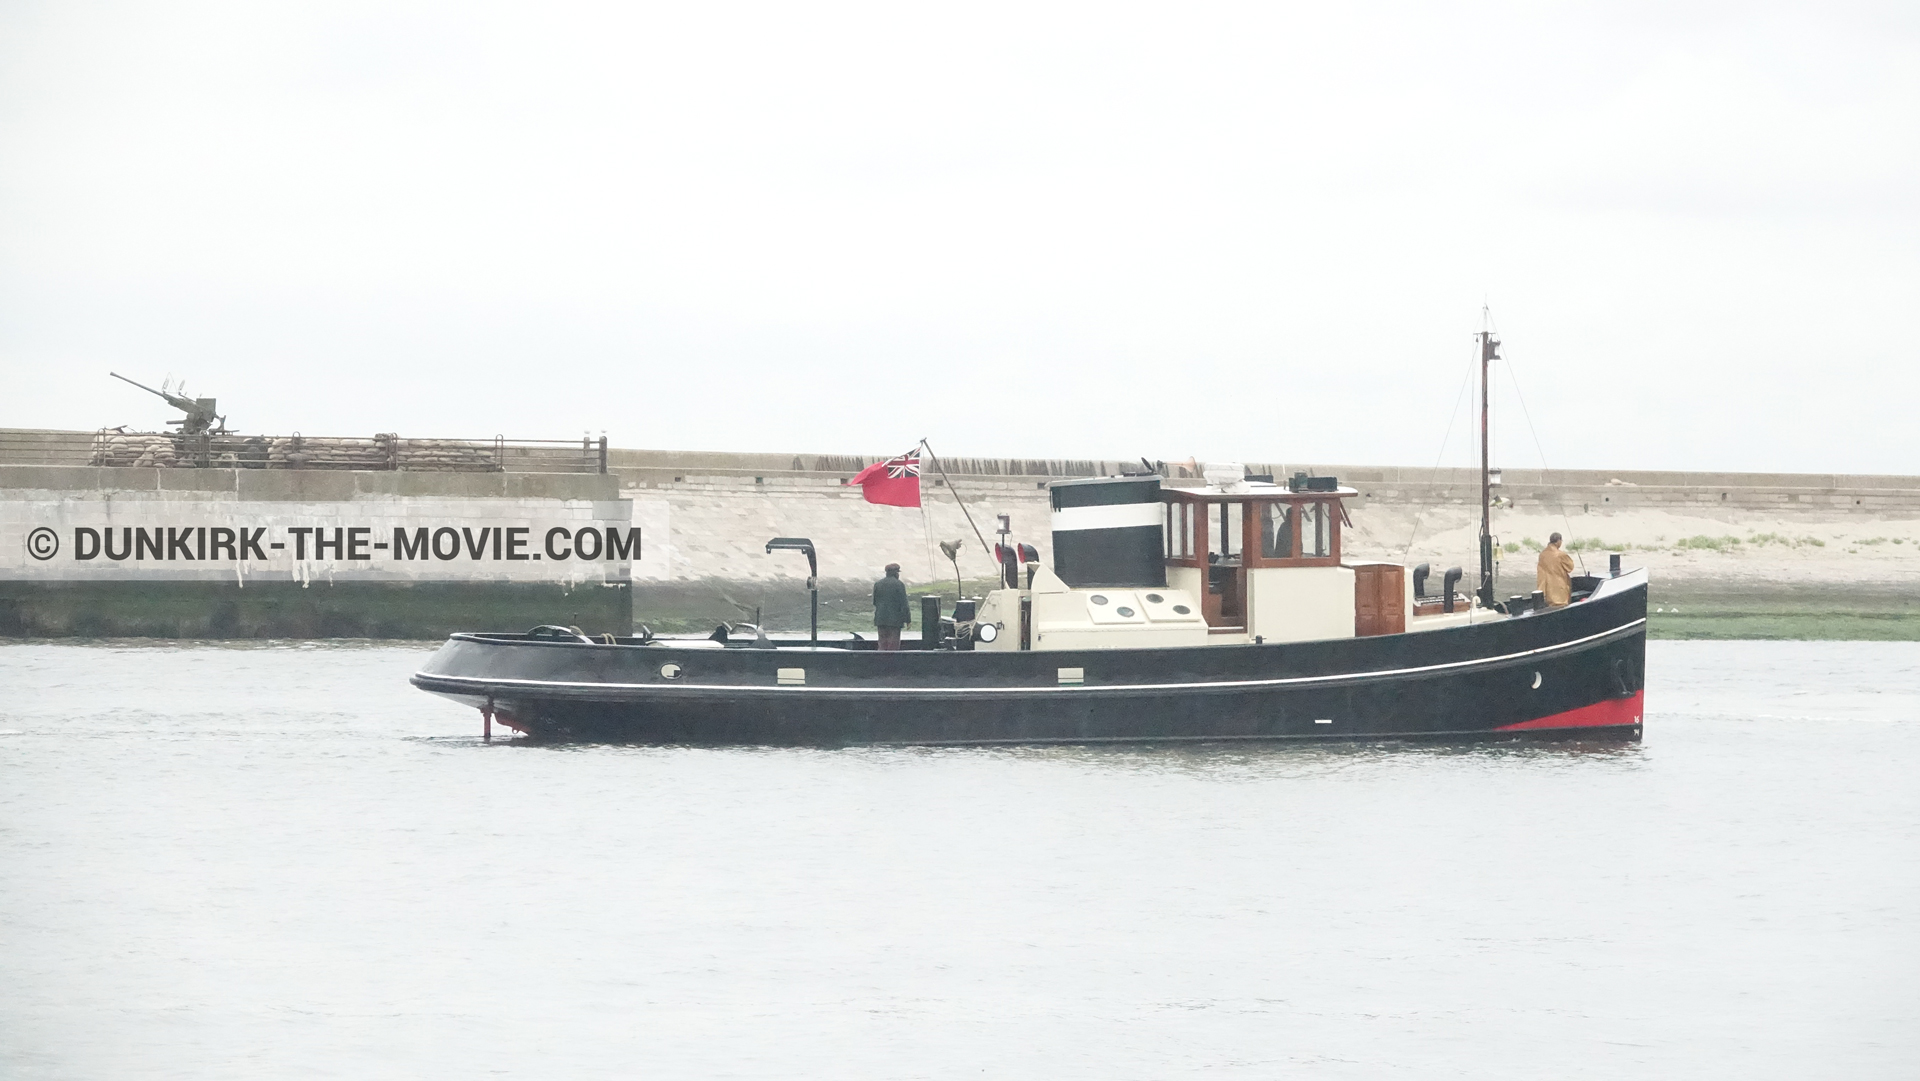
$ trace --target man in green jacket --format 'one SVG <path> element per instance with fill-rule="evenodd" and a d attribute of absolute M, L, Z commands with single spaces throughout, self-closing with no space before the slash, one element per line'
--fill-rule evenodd
<path fill-rule="evenodd" d="M 912 624 L 905 585 L 899 578 L 900 564 L 892 563 L 885 566 L 885 576 L 876 582 L 873 590 L 874 622 L 878 632 L 878 649 L 885 651 L 899 651 L 902 627 Z"/>

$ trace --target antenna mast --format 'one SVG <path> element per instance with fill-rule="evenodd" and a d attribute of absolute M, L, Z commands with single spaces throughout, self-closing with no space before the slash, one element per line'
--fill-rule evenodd
<path fill-rule="evenodd" d="M 1483 305 L 1483 330 L 1479 333 L 1481 368 L 1481 493 L 1482 515 L 1480 535 L 1480 577 L 1478 593 L 1484 607 L 1492 608 L 1494 604 L 1494 556 L 1491 526 L 1491 491 L 1489 434 L 1490 364 L 1498 355 L 1499 343 L 1490 330 L 1490 315 Z"/>

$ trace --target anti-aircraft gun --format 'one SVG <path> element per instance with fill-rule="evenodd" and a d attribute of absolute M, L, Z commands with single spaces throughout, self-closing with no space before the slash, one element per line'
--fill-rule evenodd
<path fill-rule="evenodd" d="M 103 430 L 96 441 L 94 465 L 146 465 L 180 467 L 264 467 L 268 452 L 265 441 L 257 437 L 245 440 L 230 436 L 226 417 L 217 413 L 215 398 L 189 398 L 164 388 L 157 390 L 111 371 L 112 376 L 159 397 L 186 416 L 165 422 L 178 430 L 160 435 Z"/>
<path fill-rule="evenodd" d="M 109 372 L 112 376 L 162 398 L 170 405 L 186 414 L 183 418 L 166 421 L 166 424 L 179 426 L 181 436 L 227 435 L 226 417 L 216 413 L 217 398 L 189 398 L 163 390 L 157 390 L 115 373 Z"/>

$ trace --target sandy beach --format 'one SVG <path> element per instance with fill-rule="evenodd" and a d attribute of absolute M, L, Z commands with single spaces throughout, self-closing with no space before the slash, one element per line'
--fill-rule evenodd
<path fill-rule="evenodd" d="M 1620 552 L 1627 567 L 1646 567 L 1656 582 L 1695 585 L 1920 589 L 1920 519 L 1888 520 L 1802 512 L 1789 515 L 1768 515 L 1747 511 L 1715 515 L 1648 509 L 1561 514 L 1526 508 L 1495 512 L 1495 533 L 1501 544 L 1502 578 L 1531 577 L 1537 552 L 1553 532 L 1562 532 L 1575 559 L 1594 571 L 1605 571 L 1608 552 Z M 1473 568 L 1478 530 L 1477 507 L 1374 505 L 1353 512 L 1353 529 L 1345 534 L 1346 553 L 1352 557 L 1391 559 Z"/>
<path fill-rule="evenodd" d="M 1619 552 L 1625 568 L 1646 567 L 1651 585 L 1650 633 L 1654 638 L 1920 640 L 1920 519 L 1867 517 L 1806 509 L 1778 515 L 1739 509 L 1718 514 L 1635 508 L 1562 515 L 1537 508 L 1511 508 L 1495 513 L 1495 533 L 1501 543 L 1498 594 L 1504 596 L 1532 592 L 1538 551 L 1552 533 L 1561 532 L 1580 567 L 1605 574 L 1609 552 Z M 1477 565 L 1478 508 L 1464 505 L 1373 505 L 1353 513 L 1353 528 L 1346 533 L 1346 556 L 1463 567 L 1470 581 Z"/>

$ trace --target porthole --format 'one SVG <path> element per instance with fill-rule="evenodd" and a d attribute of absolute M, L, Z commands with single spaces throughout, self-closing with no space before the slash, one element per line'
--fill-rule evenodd
<path fill-rule="evenodd" d="M 1176 614 L 1183 615 L 1191 614 L 1191 609 L 1185 605 L 1174 605 L 1173 610 Z"/>
<path fill-rule="evenodd" d="M 1095 594 L 1089 598 L 1090 602 L 1097 605 L 1107 605 L 1109 599 L 1104 595 Z"/>
<path fill-rule="evenodd" d="M 665 679 L 676 679 L 681 675 L 682 669 L 680 665 L 673 663 L 668 663 L 660 666 L 659 671 L 660 676 Z"/>
<path fill-rule="evenodd" d="M 1542 685 L 1543 678 L 1541 673 L 1537 671 L 1533 674 L 1532 689 L 1538 690 Z"/>
<path fill-rule="evenodd" d="M 1157 604 L 1164 602 L 1164 597 L 1156 593 L 1145 594 L 1145 598 L 1148 603 Z"/>
<path fill-rule="evenodd" d="M 1122 617 L 1132 617 L 1136 614 L 1132 608 L 1124 606 L 1116 607 L 1116 614 Z"/>
<path fill-rule="evenodd" d="M 975 633 L 979 640 L 986 643 L 991 643 L 997 639 L 999 629 L 997 624 L 985 623 L 977 626 Z"/>

